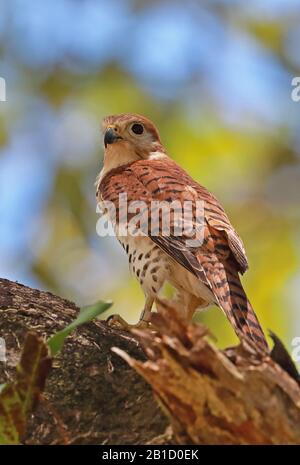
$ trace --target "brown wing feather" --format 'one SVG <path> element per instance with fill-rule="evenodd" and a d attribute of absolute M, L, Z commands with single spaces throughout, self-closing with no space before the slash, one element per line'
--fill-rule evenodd
<path fill-rule="evenodd" d="M 223 231 L 227 239 L 227 245 L 233 254 L 240 272 L 243 273 L 248 269 L 248 262 L 244 246 L 242 240 L 232 226 L 228 218 L 226 213 L 215 196 L 202 186 L 201 186 L 193 180 L 186 174 L 185 179 L 187 181 L 192 181 L 191 183 L 192 187 L 196 190 L 200 198 L 205 201 L 205 217 L 208 224 L 218 231 Z"/>

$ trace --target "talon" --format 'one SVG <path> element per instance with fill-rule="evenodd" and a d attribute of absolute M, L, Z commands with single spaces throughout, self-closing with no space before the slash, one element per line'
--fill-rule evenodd
<path fill-rule="evenodd" d="M 111 327 L 124 330 L 129 331 L 131 325 L 126 322 L 120 315 L 117 314 L 109 316 L 106 320 L 107 324 Z"/>
<path fill-rule="evenodd" d="M 121 316 L 116 314 L 117 315 L 112 315 L 107 318 L 106 321 L 110 327 L 121 329 L 126 331 L 130 331 L 132 329 L 143 329 L 147 328 L 151 325 L 150 322 L 144 320 L 140 320 L 138 323 L 134 324 L 130 324 L 125 321 Z"/>
<path fill-rule="evenodd" d="M 133 327 L 131 328 L 143 329 L 151 327 L 151 323 L 149 321 L 141 320 L 136 324 L 131 326 Z"/>

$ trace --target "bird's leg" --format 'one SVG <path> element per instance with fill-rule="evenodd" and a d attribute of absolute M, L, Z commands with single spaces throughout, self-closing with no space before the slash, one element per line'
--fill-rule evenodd
<path fill-rule="evenodd" d="M 146 298 L 145 304 L 140 316 L 139 323 L 146 323 L 146 325 L 149 325 L 150 317 L 153 304 L 154 300 L 154 297 L 148 296 Z"/>
<path fill-rule="evenodd" d="M 128 331 L 135 328 L 146 328 L 150 326 L 150 321 L 149 323 L 152 306 L 154 301 L 154 297 L 146 297 L 145 305 L 143 310 L 140 316 L 139 322 L 135 324 L 130 324 L 125 321 L 120 315 L 111 315 L 106 321 L 108 322 L 109 326 L 114 327 Z"/>
<path fill-rule="evenodd" d="M 202 299 L 184 291 L 181 290 L 177 292 L 175 297 L 171 299 L 167 299 L 163 298 L 156 299 L 156 304 L 158 313 L 164 311 L 164 306 L 172 308 L 185 318 L 187 321 L 191 321 L 196 309 L 201 307 L 204 308 L 209 304 Z"/>

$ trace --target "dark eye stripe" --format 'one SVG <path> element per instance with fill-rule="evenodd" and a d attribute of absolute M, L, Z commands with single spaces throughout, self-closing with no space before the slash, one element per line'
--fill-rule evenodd
<path fill-rule="evenodd" d="M 134 124 L 133 124 L 131 128 L 132 132 L 134 132 L 134 133 L 139 135 L 143 133 L 144 131 L 144 127 L 140 124 L 136 123 Z"/>

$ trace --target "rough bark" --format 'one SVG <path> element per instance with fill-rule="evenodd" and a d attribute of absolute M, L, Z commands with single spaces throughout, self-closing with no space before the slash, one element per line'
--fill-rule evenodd
<path fill-rule="evenodd" d="M 168 423 L 153 397 L 150 386 L 125 362 L 111 351 L 111 346 L 118 346 L 140 360 L 145 356 L 134 337 L 122 331 L 111 329 L 105 322 L 97 321 L 86 324 L 73 332 L 67 339 L 62 351 L 53 361 L 53 368 L 47 381 L 44 396 L 37 409 L 32 416 L 24 442 L 38 444 L 72 443 L 89 444 L 144 444 L 148 441 L 160 442 Z M 0 384 L 11 380 L 14 376 L 15 370 L 26 333 L 30 330 L 47 337 L 69 324 L 77 315 L 79 308 L 73 303 L 49 293 L 36 290 L 0 278 L 0 337 L 5 338 L 7 349 L 7 363 L 0 362 Z"/>
<path fill-rule="evenodd" d="M 292 377 L 266 354 L 259 353 L 245 342 L 236 347 L 221 351 L 209 342 L 206 329 L 200 325 L 188 324 L 175 314 L 173 309 L 161 306 L 161 314 L 153 314 L 153 323 L 156 331 L 138 331 L 133 335 L 108 327 L 104 322 L 96 321 L 79 328 L 68 338 L 61 353 L 54 361 L 54 366 L 48 379 L 43 400 L 33 415 L 24 442 L 29 443 L 134 444 L 157 443 L 169 443 L 173 440 L 170 434 L 163 434 L 170 423 L 177 442 L 193 444 L 300 444 L 300 391 L 292 366 L 288 368 Z M 68 324 L 74 319 L 79 309 L 73 303 L 45 292 L 37 291 L 15 283 L 0 279 L 0 336 L 6 339 L 8 364 L 0 363 L 0 384 L 14 376 L 14 371 L 26 332 L 31 329 L 47 337 Z M 153 397 L 150 384 L 166 416 L 161 413 Z M 279 356 L 285 360 L 284 354 L 278 345 Z"/>

